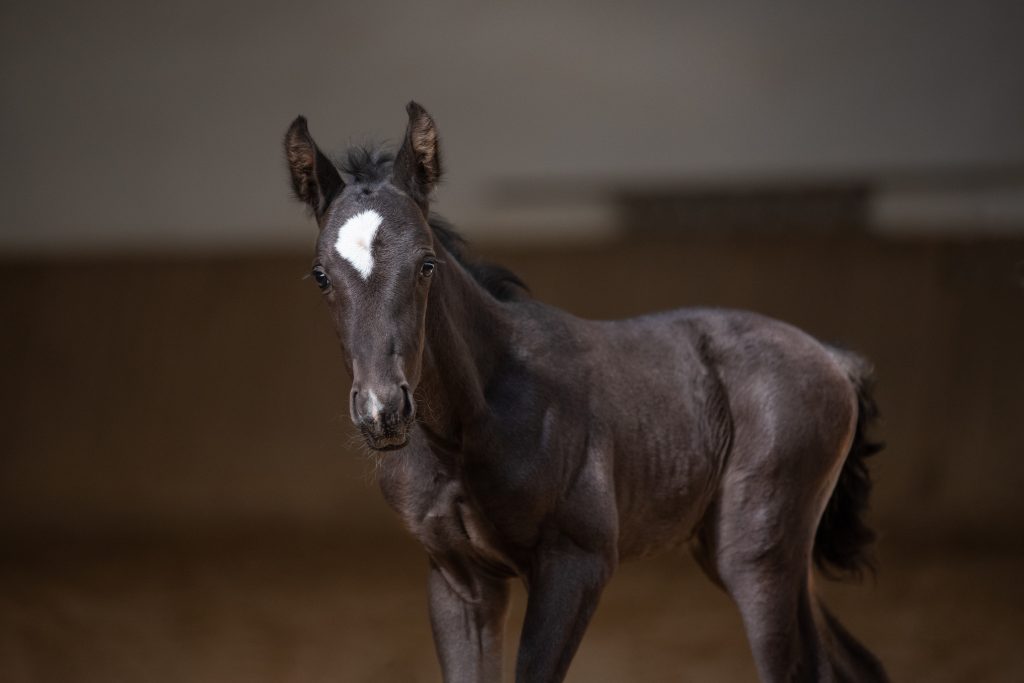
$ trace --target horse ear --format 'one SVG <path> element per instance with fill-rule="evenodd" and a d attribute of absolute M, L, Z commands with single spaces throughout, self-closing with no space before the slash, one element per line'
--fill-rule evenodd
<path fill-rule="evenodd" d="M 299 116 L 293 122 L 285 135 L 284 146 L 291 177 L 292 187 L 296 197 L 310 207 L 317 219 L 321 218 L 335 195 L 344 187 L 344 183 L 338 171 L 326 156 L 318 148 L 310 135 L 305 117 Z"/>
<path fill-rule="evenodd" d="M 408 123 L 403 142 L 396 156 L 394 164 L 393 181 L 400 187 L 409 193 L 426 213 L 431 192 L 439 181 L 442 173 L 438 135 L 436 126 L 432 118 L 423 107 L 414 101 L 410 101 L 407 107 Z"/>

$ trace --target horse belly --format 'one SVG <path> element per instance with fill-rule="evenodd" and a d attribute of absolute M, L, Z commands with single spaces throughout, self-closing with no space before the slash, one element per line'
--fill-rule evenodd
<path fill-rule="evenodd" d="M 640 388 L 629 395 L 627 404 L 618 403 L 614 423 L 616 495 L 619 517 L 619 544 L 621 556 L 645 555 L 683 544 L 691 538 L 714 494 L 721 465 L 727 451 L 731 430 L 726 398 L 717 379 L 692 359 L 685 368 L 676 366 L 675 372 L 648 375 L 632 386 Z"/>
<path fill-rule="evenodd" d="M 682 545 L 691 538 L 712 496 L 716 469 L 710 457 L 695 450 L 689 445 L 672 440 L 636 452 L 616 454 L 616 493 L 619 522 L 619 553 L 622 558 L 648 555 Z"/>

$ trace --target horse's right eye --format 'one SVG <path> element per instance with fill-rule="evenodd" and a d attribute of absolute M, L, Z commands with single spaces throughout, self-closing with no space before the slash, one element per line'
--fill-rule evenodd
<path fill-rule="evenodd" d="M 325 290 L 331 285 L 330 280 L 323 268 L 321 266 L 317 266 L 312 270 L 312 275 L 320 289 Z"/>

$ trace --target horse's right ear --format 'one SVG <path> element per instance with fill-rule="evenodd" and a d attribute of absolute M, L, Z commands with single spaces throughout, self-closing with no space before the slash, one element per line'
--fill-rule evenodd
<path fill-rule="evenodd" d="M 296 197 L 309 206 L 318 220 L 322 217 L 334 196 L 345 186 L 338 170 L 318 148 L 310 135 L 305 117 L 299 115 L 289 127 L 284 140 L 284 146 L 291 177 L 292 187 Z"/>

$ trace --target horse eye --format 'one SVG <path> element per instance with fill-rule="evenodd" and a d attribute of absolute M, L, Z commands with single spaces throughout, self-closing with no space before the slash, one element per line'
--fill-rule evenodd
<path fill-rule="evenodd" d="M 435 269 L 435 263 L 431 261 L 426 261 L 421 265 L 420 274 L 424 277 L 430 277 L 433 273 Z"/>
<path fill-rule="evenodd" d="M 331 285 L 330 280 L 323 268 L 321 266 L 317 266 L 312 270 L 312 275 L 320 289 L 325 290 Z"/>

